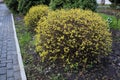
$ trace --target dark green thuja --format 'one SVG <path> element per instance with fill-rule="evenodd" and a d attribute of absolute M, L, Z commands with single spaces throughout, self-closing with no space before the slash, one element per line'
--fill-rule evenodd
<path fill-rule="evenodd" d="M 88 9 L 94 11 L 95 11 L 97 7 L 97 3 L 96 0 L 51 0 L 50 5 L 50 6 L 53 10 L 63 8 L 67 9 L 76 8 Z"/>
<path fill-rule="evenodd" d="M 97 5 L 97 4 L 96 0 L 82 0 L 80 1 L 81 3 L 80 7 L 83 9 L 88 9 L 94 11 L 96 11 Z"/>
<path fill-rule="evenodd" d="M 26 14 L 26 12 L 28 12 L 31 7 L 37 5 L 41 4 L 48 5 L 49 5 L 50 1 L 51 0 L 19 0 L 18 11 L 21 13 Z"/>
<path fill-rule="evenodd" d="M 18 13 L 18 9 L 17 11 L 18 5 L 18 1 L 16 0 L 4 0 L 4 1 L 10 10 L 14 13 Z"/>

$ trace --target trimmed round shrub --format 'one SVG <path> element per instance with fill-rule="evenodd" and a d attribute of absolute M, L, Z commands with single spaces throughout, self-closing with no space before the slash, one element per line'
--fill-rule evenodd
<path fill-rule="evenodd" d="M 111 50 L 111 45 L 112 41 L 111 38 L 111 34 L 108 29 L 108 25 L 106 23 L 98 14 L 94 13 L 91 11 L 86 11 L 78 9 L 73 9 L 66 11 L 67 10 L 63 10 L 52 12 L 50 12 L 47 17 L 43 17 L 39 22 L 37 28 L 35 29 L 37 33 L 36 36 L 35 41 L 36 39 L 36 50 L 39 54 L 43 62 L 49 61 L 50 62 L 58 62 L 63 64 L 64 65 L 70 65 L 70 67 L 80 66 L 83 67 L 87 67 L 85 66 L 90 65 L 101 62 L 100 61 L 100 58 L 107 56 Z"/>
<path fill-rule="evenodd" d="M 29 11 L 24 18 L 25 23 L 28 28 L 29 26 L 28 30 L 34 32 L 34 28 L 36 27 L 38 22 L 41 18 L 41 17 L 49 15 L 48 14 L 49 10 L 48 6 L 42 5 L 37 5 L 39 6 L 35 6 L 31 8 L 30 9 Z"/>

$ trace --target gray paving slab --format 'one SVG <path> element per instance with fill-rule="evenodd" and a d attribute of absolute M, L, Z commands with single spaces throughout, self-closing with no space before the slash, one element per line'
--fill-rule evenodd
<path fill-rule="evenodd" d="M 14 23 L 13 17 L 11 13 L 8 9 L 5 4 L 1 3 L 0 4 L 0 80 L 26 80 L 26 76 L 25 74 L 23 65 L 21 56 L 18 43 L 17 40 L 15 28 Z"/>
<path fill-rule="evenodd" d="M 6 74 L 2 75 L 0 75 L 0 80 L 7 80 Z"/>
<path fill-rule="evenodd" d="M 8 80 L 16 80 L 12 77 L 8 78 L 6 79 Z"/>

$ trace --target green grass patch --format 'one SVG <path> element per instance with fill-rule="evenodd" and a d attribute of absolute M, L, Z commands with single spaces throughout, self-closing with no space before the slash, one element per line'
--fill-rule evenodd
<path fill-rule="evenodd" d="M 120 29 L 120 18 L 117 22 L 117 18 L 114 16 L 109 15 L 101 13 L 100 12 L 100 16 L 105 20 L 106 20 L 107 23 L 107 19 L 110 18 L 112 21 L 110 25 L 110 28 L 115 29 Z"/>
<path fill-rule="evenodd" d="M 27 53 L 26 55 L 27 51 L 26 53 L 26 48 L 28 48 L 30 40 L 31 40 L 31 37 L 29 32 L 27 32 L 27 28 L 24 24 L 23 19 L 23 17 L 18 15 L 13 16 L 15 17 L 15 23 L 17 35 L 20 46 L 21 51 L 23 60 L 25 64 L 25 60 Z"/>
<path fill-rule="evenodd" d="M 21 35 L 20 39 L 18 40 L 20 40 L 19 43 L 21 44 L 21 48 L 22 46 L 26 46 L 31 39 L 30 34 L 31 33 L 26 33 L 28 32 L 24 33 L 24 35 Z"/>

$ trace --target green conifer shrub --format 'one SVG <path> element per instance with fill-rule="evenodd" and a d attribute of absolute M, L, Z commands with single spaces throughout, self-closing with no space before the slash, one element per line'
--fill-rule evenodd
<path fill-rule="evenodd" d="M 53 10 L 63 8 L 67 9 L 66 8 L 68 9 L 73 8 L 77 8 L 88 9 L 94 11 L 95 11 L 97 7 L 97 3 L 96 0 L 51 0 L 50 5 L 50 6 Z"/>
<path fill-rule="evenodd" d="M 4 0 L 4 1 L 10 10 L 14 13 L 18 13 L 18 9 L 17 11 L 18 5 L 18 1 L 16 0 Z"/>

